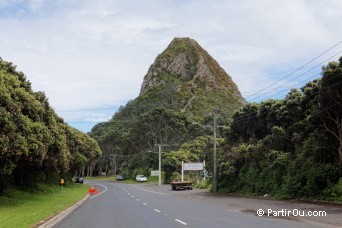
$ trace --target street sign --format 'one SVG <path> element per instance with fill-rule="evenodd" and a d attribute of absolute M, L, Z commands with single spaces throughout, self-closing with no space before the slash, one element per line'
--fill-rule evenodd
<path fill-rule="evenodd" d="M 158 170 L 156 171 L 151 171 L 151 176 L 159 176 L 159 171 Z"/>
<path fill-rule="evenodd" d="M 204 168 L 204 167 L 203 163 L 184 163 L 184 171 L 193 170 L 191 171 L 196 171 L 203 170 Z"/>

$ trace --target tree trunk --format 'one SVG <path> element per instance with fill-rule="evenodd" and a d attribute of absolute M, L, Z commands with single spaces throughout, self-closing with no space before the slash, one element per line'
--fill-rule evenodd
<path fill-rule="evenodd" d="M 90 165 L 89 176 L 93 176 L 93 173 L 94 165 Z"/>

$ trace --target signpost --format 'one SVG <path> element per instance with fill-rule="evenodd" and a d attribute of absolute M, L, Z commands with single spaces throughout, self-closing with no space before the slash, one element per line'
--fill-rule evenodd
<path fill-rule="evenodd" d="M 203 162 L 191 163 L 184 163 L 182 160 L 182 181 L 184 181 L 184 171 L 199 171 L 204 170 L 205 164 L 205 162 L 201 163 Z"/>
<path fill-rule="evenodd" d="M 159 176 L 159 171 L 157 170 L 155 171 L 151 171 L 151 175 L 149 176 Z"/>
<path fill-rule="evenodd" d="M 198 171 L 203 170 L 204 165 L 203 164 L 202 162 L 198 163 L 184 163 L 184 170 L 187 171 L 191 170 L 192 171 Z"/>

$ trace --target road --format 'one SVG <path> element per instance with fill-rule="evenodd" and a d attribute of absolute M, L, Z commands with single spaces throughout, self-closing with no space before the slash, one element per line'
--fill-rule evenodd
<path fill-rule="evenodd" d="M 129 184 L 109 182 L 102 182 L 98 181 L 89 183 L 98 188 L 100 193 L 91 197 L 74 211 L 60 222 L 53 227 L 58 228 L 64 228 L 111 227 L 130 228 L 141 227 L 145 228 L 192 227 L 208 227 L 212 228 L 219 227 L 302 227 L 327 227 L 326 225 L 293 220 L 265 217 L 260 217 L 253 213 L 245 212 L 235 207 L 220 204 L 216 202 L 196 200 L 191 199 L 191 191 L 182 191 L 178 192 L 168 191 L 159 191 L 157 186 L 154 188 L 148 188 L 141 184 Z"/>

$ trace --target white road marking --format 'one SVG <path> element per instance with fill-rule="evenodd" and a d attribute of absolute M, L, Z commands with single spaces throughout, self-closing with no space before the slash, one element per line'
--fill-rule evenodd
<path fill-rule="evenodd" d="M 141 200 L 137 199 L 135 200 L 139 201 Z"/>
<path fill-rule="evenodd" d="M 186 225 L 188 224 L 178 219 L 176 219 L 174 220 L 184 225 Z"/>
<path fill-rule="evenodd" d="M 134 196 L 130 196 L 133 198 L 134 198 Z"/>
<path fill-rule="evenodd" d="M 145 204 L 144 202 L 143 204 L 147 206 L 146 202 Z"/>
<path fill-rule="evenodd" d="M 141 190 L 144 191 L 157 194 L 166 195 L 170 195 L 170 194 L 159 192 L 152 191 L 141 188 L 133 185 L 131 185 L 131 186 Z"/>
<path fill-rule="evenodd" d="M 104 189 L 105 187 L 105 190 L 89 198 L 92 199 L 102 194 L 108 190 L 106 186 L 99 184 L 97 184 L 95 185 L 99 185 L 103 187 Z"/>
<path fill-rule="evenodd" d="M 157 209 L 153 209 L 157 212 L 159 213 L 162 212 Z"/>

